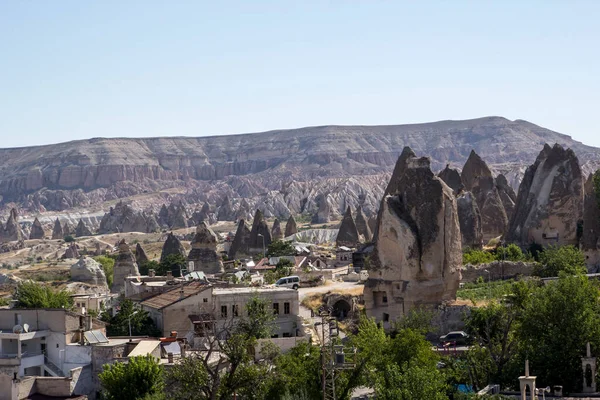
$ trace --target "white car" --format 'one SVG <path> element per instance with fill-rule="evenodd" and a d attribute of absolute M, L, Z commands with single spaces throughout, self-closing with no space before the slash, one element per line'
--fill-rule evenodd
<path fill-rule="evenodd" d="M 276 287 L 285 287 L 293 289 L 297 289 L 299 288 L 300 278 L 297 276 L 289 276 L 287 277 L 283 277 L 278 280 L 275 284 Z"/>

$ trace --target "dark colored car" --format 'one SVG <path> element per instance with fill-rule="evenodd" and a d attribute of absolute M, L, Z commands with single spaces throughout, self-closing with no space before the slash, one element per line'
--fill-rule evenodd
<path fill-rule="evenodd" d="M 470 336 L 466 332 L 462 331 L 453 331 L 439 337 L 440 343 L 451 343 L 457 345 L 468 345 L 470 342 Z"/>

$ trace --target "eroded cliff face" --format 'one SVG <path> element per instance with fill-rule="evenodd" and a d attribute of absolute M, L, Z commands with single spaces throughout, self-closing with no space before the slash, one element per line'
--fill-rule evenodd
<path fill-rule="evenodd" d="M 497 171 L 506 173 L 510 184 L 514 187 L 521 175 L 520 166 L 530 164 L 544 143 L 563 143 L 576 150 L 583 162 L 600 159 L 598 150 L 574 141 L 568 137 L 524 121 L 512 121 L 499 117 L 488 117 L 467 121 L 443 121 L 426 124 L 386 126 L 325 126 L 250 134 L 195 138 L 95 139 L 45 146 L 0 150 L 0 195 L 3 203 L 17 201 L 30 211 L 65 210 L 75 207 L 90 207 L 106 201 L 173 188 L 185 188 L 188 196 L 197 195 L 198 201 L 218 205 L 226 194 L 233 198 L 249 199 L 249 213 L 259 207 L 266 213 L 286 217 L 292 214 L 308 213 L 313 215 L 317 210 L 316 197 L 340 190 L 341 196 L 333 195 L 335 212 L 339 217 L 349 204 L 354 209 L 361 204 L 367 216 L 375 213 L 391 168 L 404 146 L 410 146 L 431 157 L 433 170 L 442 169 L 446 164 L 461 165 L 467 158 L 472 148 Z M 235 214 L 230 216 L 234 220 L 243 216 Z M 265 193 L 269 193 L 269 201 L 262 198 Z M 317 181 L 319 188 L 310 189 Z M 366 180 L 365 176 L 381 178 Z"/>
<path fill-rule="evenodd" d="M 584 203 L 583 226 L 583 231 L 581 243 L 582 250 L 585 252 L 587 265 L 592 268 L 600 265 L 600 205 L 598 201 L 599 195 L 594 184 L 594 175 L 591 173 L 585 183 L 584 190 Z"/>
<path fill-rule="evenodd" d="M 407 149 L 399 159 L 389 189 L 389 194 L 383 198 L 380 211 L 374 251 L 371 257 L 371 266 L 364 293 L 367 314 L 385 323 L 390 322 L 405 315 L 413 308 L 419 306 L 433 306 L 455 298 L 460 278 L 459 268 L 462 262 L 461 238 L 456 199 L 452 189 L 431 172 L 429 159 L 416 157 L 411 149 Z"/>
<path fill-rule="evenodd" d="M 528 168 L 519 190 L 514 213 L 506 237 L 507 241 L 518 243 L 525 246 L 534 243 L 545 245 L 577 245 L 579 241 L 577 225 L 581 222 L 583 215 L 583 178 L 578 158 L 571 149 L 565 149 L 556 143 L 553 147 L 546 145 L 539 155 L 534 164 Z"/>

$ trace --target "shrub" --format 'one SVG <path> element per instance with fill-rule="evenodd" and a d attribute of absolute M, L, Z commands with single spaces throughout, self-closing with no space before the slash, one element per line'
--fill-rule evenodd
<path fill-rule="evenodd" d="M 587 269 L 585 263 L 585 257 L 582 251 L 571 245 L 559 247 L 557 246 L 551 246 L 547 248 L 539 255 L 540 263 L 541 265 L 535 269 L 534 274 L 543 277 L 553 277 L 557 276 L 562 272 L 571 275 L 586 273 Z"/>
<path fill-rule="evenodd" d="M 94 258 L 94 260 L 101 264 L 105 274 L 108 286 L 110 287 L 112 285 L 114 277 L 114 267 L 115 261 L 113 258 L 106 256 L 98 256 Z"/>
<path fill-rule="evenodd" d="M 75 241 L 75 238 L 71 235 L 66 235 L 65 237 L 64 235 L 64 240 L 66 243 L 70 243 Z"/>
<path fill-rule="evenodd" d="M 491 252 L 480 250 L 468 249 L 463 255 L 463 265 L 469 264 L 476 265 L 480 264 L 489 263 L 495 260 L 494 256 Z"/>
<path fill-rule="evenodd" d="M 72 309 L 73 305 L 73 299 L 70 292 L 66 290 L 54 290 L 53 288 L 31 281 L 25 281 L 18 285 L 13 297 L 17 302 L 15 308 L 59 308 Z"/>
<path fill-rule="evenodd" d="M 496 259 L 500 261 L 500 260 L 513 261 L 522 261 L 526 259 L 526 257 L 523 253 L 520 247 L 515 244 L 509 244 L 508 246 L 504 246 L 497 248 L 496 253 Z"/>

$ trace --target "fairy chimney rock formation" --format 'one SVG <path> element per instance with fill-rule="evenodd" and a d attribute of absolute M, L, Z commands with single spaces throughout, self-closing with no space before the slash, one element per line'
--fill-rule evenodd
<path fill-rule="evenodd" d="M 473 195 L 477 203 L 481 215 L 482 223 L 483 239 L 485 242 L 504 234 L 508 225 L 508 218 L 494 178 L 491 171 L 485 162 L 472 150 L 470 155 L 463 168 L 461 177 L 466 191 L 470 191 Z"/>
<path fill-rule="evenodd" d="M 10 212 L 9 218 L 3 228 L 3 230 L 0 234 L 2 241 L 8 242 L 15 241 L 19 241 L 23 240 L 23 234 L 22 230 L 18 221 L 18 215 L 17 210 L 13 208 Z"/>
<path fill-rule="evenodd" d="M 462 192 L 457 198 L 457 204 L 460 227 L 462 239 L 462 246 L 474 249 L 482 248 L 483 243 L 483 237 L 481 217 L 479 209 L 475 200 L 471 192 Z"/>
<path fill-rule="evenodd" d="M 30 241 L 32 239 L 42 239 L 45 237 L 45 233 L 43 228 L 40 222 L 37 217 L 36 217 L 32 225 L 29 237 Z"/>
<path fill-rule="evenodd" d="M 330 206 L 331 199 L 329 195 L 320 194 L 317 199 L 318 209 L 316 213 L 312 218 L 311 222 L 314 224 L 318 224 L 330 222 L 332 218 L 332 213 L 333 213 L 331 205 Z"/>
<path fill-rule="evenodd" d="M 507 241 L 513 242 L 525 246 L 535 243 L 542 245 L 578 245 L 578 224 L 583 219 L 584 196 L 584 187 L 582 173 L 577 156 L 571 149 L 565 149 L 557 143 L 552 147 L 546 144 L 533 165 L 529 166 L 520 185 L 514 212 L 506 236 Z"/>
<path fill-rule="evenodd" d="M 272 239 L 273 241 L 277 240 L 281 240 L 283 238 L 283 234 L 281 230 L 280 220 L 276 218 L 271 229 L 271 233 Z"/>
<path fill-rule="evenodd" d="M 361 235 L 364 242 L 370 242 L 372 239 L 372 232 L 369 226 L 368 221 L 362 209 L 362 206 L 359 206 L 356 211 L 355 224 L 358 231 L 359 235 Z"/>
<path fill-rule="evenodd" d="M 285 237 L 288 237 L 297 233 L 298 231 L 296 222 L 293 216 L 290 216 L 287 221 L 286 223 L 285 232 Z"/>
<path fill-rule="evenodd" d="M 600 185 L 600 172 L 596 172 L 595 174 L 591 174 L 586 181 L 584 188 L 585 195 L 584 200 L 583 229 L 581 244 L 584 252 L 586 256 L 586 260 L 588 267 L 592 267 L 600 265 L 600 204 L 598 200 L 600 197 L 600 188 L 596 188 L 594 181 L 594 176 L 596 176 L 596 180 Z"/>
<path fill-rule="evenodd" d="M 124 239 L 117 244 L 118 252 L 114 267 L 114 276 L 111 291 L 115 293 L 123 293 L 125 289 L 125 278 L 129 276 L 140 276 L 137 263 L 133 254 L 129 246 Z"/>
<path fill-rule="evenodd" d="M 348 206 L 343 217 L 338 233 L 336 240 L 336 247 L 344 246 L 348 247 L 353 248 L 357 247 L 360 242 L 358 230 L 355 222 L 351 212 L 350 206 Z"/>
<path fill-rule="evenodd" d="M 261 211 L 257 209 L 255 214 L 253 223 L 250 234 L 249 240 L 248 247 L 250 254 L 262 254 L 265 249 L 271 244 L 272 240 L 270 231 L 268 226 Z"/>
<path fill-rule="evenodd" d="M 249 254 L 248 245 L 250 238 L 250 230 L 246 224 L 244 219 L 240 219 L 238 225 L 233 241 L 230 246 L 228 254 L 228 258 L 231 259 Z"/>
<path fill-rule="evenodd" d="M 182 244 L 178 238 L 171 232 L 170 232 L 167 237 L 163 246 L 160 259 L 160 262 L 162 262 L 170 255 L 180 255 L 184 257 L 186 256 L 186 252 Z"/>
<path fill-rule="evenodd" d="M 96 262 L 94 259 L 87 257 L 81 257 L 75 264 L 71 265 L 70 269 L 71 281 L 82 282 L 92 285 L 101 286 L 108 289 L 105 273 L 100 263 Z"/>
<path fill-rule="evenodd" d="M 232 203 L 229 196 L 225 196 L 218 211 L 217 216 L 218 221 L 235 221 L 235 214 Z"/>
<path fill-rule="evenodd" d="M 73 242 L 69 244 L 62 257 L 64 259 L 75 259 L 80 257 L 77 244 Z"/>
<path fill-rule="evenodd" d="M 496 178 L 496 186 L 500 197 L 506 212 L 509 222 L 513 213 L 517 197 L 515 192 L 508 182 L 506 178 L 503 174 L 499 174 Z"/>
<path fill-rule="evenodd" d="M 191 243 L 191 250 L 188 256 L 188 269 L 195 271 L 201 271 L 207 274 L 215 274 L 223 272 L 223 265 L 217 252 L 217 248 L 218 240 L 216 235 L 203 220 L 197 227 L 195 235 Z"/>
<path fill-rule="evenodd" d="M 138 243 L 137 242 L 135 251 L 136 263 L 140 266 L 149 261 L 149 259 L 140 243 Z"/>
<path fill-rule="evenodd" d="M 65 235 L 63 231 L 63 228 L 58 218 L 55 221 L 52 233 L 52 239 L 55 240 L 63 239 Z"/>
<path fill-rule="evenodd" d="M 92 232 L 91 231 L 83 221 L 84 220 L 80 219 L 75 231 L 75 236 L 78 237 L 88 236 L 92 236 Z"/>
<path fill-rule="evenodd" d="M 440 178 L 453 190 L 455 194 L 459 194 L 464 188 L 464 184 L 463 184 L 461 176 L 457 169 L 450 168 L 450 165 L 446 165 L 445 169 L 440 172 L 437 176 Z"/>
<path fill-rule="evenodd" d="M 364 296 L 367 315 L 383 322 L 388 329 L 393 321 L 405 315 L 417 306 L 430 307 L 455 299 L 460 279 L 460 269 L 462 262 L 461 237 L 456 199 L 452 189 L 431 172 L 429 158 L 417 158 L 410 148 L 406 148 L 397 163 L 389 187 L 389 191 L 382 200 L 378 217 L 378 231 L 371 259 L 368 279 L 365 285 Z"/>

